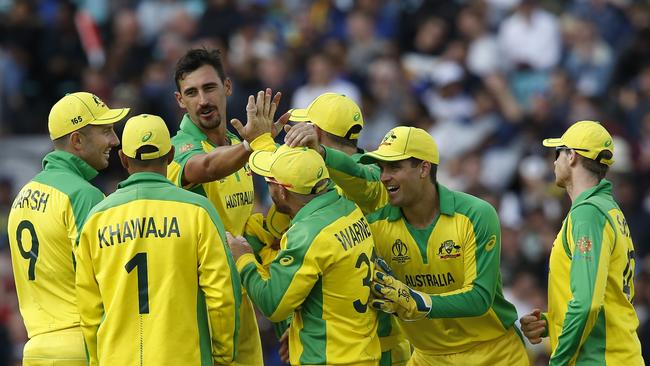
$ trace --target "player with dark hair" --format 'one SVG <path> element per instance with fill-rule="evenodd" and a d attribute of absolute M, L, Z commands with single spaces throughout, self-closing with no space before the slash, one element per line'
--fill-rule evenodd
<path fill-rule="evenodd" d="M 252 212 L 254 203 L 253 183 L 247 160 L 253 150 L 275 149 L 274 138 L 286 117 L 274 124 L 273 119 L 280 97 L 280 92 L 271 99 L 271 90 L 261 91 L 255 96 L 249 96 L 247 107 L 247 122 L 245 126 L 236 119 L 230 120 L 244 141 L 226 129 L 226 98 L 232 94 L 233 83 L 225 74 L 218 50 L 192 49 L 180 58 L 176 66 L 175 81 L 177 86 L 176 99 L 180 107 L 187 111 L 181 122 L 179 132 L 171 139 L 177 151 L 167 173 L 168 178 L 178 186 L 205 196 L 213 203 L 227 231 L 235 235 L 241 235 Z M 260 365 L 263 361 L 260 336 L 253 308 L 248 298 L 243 296 L 241 310 L 241 334 L 236 363 L 243 365 Z"/>

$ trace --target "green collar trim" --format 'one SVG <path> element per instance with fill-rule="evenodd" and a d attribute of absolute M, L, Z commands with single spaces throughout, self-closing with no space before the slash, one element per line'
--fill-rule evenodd
<path fill-rule="evenodd" d="M 98 175 L 98 171 L 96 170 L 81 158 L 69 152 L 60 150 L 56 150 L 49 153 L 43 158 L 42 166 L 44 170 L 50 170 L 59 169 L 68 171 L 82 177 L 84 180 L 89 181 Z"/>
<path fill-rule="evenodd" d="M 578 204 L 586 200 L 592 196 L 603 194 L 612 195 L 612 183 L 606 179 L 602 179 L 597 185 L 593 187 L 582 192 L 575 200 L 572 204 L 572 208 Z"/>
<path fill-rule="evenodd" d="M 291 220 L 292 224 L 300 220 L 309 216 L 313 213 L 319 209 L 329 205 L 337 201 L 340 197 L 338 193 L 335 189 L 332 189 L 327 192 L 313 199 L 299 210 L 293 219 Z"/>

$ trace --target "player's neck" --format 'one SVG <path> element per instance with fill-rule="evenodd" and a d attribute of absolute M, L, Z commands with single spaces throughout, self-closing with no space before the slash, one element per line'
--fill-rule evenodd
<path fill-rule="evenodd" d="M 439 196 L 437 190 L 436 185 L 432 184 L 426 184 L 423 189 L 420 190 L 417 201 L 410 205 L 402 207 L 402 211 L 409 224 L 416 228 L 426 228 L 431 224 L 439 212 Z"/>
<path fill-rule="evenodd" d="M 598 184 L 599 180 L 590 173 L 583 169 L 575 169 L 572 176 L 569 180 L 566 185 L 566 191 L 573 203 L 577 197 L 585 191 L 592 188 Z"/>
<path fill-rule="evenodd" d="M 225 125 L 220 125 L 213 129 L 205 129 L 201 127 L 198 123 L 197 126 L 207 137 L 210 142 L 217 146 L 223 146 L 230 145 L 230 141 L 226 139 L 226 130 Z"/>

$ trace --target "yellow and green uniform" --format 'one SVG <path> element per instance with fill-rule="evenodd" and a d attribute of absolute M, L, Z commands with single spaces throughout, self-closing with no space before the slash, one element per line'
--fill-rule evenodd
<path fill-rule="evenodd" d="M 176 187 L 163 176 L 155 173 L 136 173 L 118 185 L 118 190 L 93 208 L 85 222 L 79 238 L 76 284 L 82 328 L 91 365 L 206 365 L 230 363 L 235 355 L 239 324 L 238 313 L 241 300 L 241 287 L 231 254 L 225 244 L 225 231 L 214 208 L 206 198 Z"/>
<path fill-rule="evenodd" d="M 633 245 L 625 218 L 612 196 L 612 184 L 603 179 L 594 187 L 583 192 L 575 199 L 551 250 L 548 297 L 549 301 L 548 313 L 544 314 L 546 319 L 553 352 L 549 365 L 618 365 L 635 366 L 644 364 L 641 354 L 640 342 L 636 332 L 639 322 L 632 304 L 634 293 L 633 275 L 635 266 Z"/>
<path fill-rule="evenodd" d="M 248 218 L 251 216 L 254 204 L 254 193 L 252 175 L 247 163 L 240 170 L 220 180 L 187 186 L 183 188 L 207 197 L 216 209 L 226 230 L 234 236 L 242 235 Z M 209 153 L 217 147 L 207 137 L 192 121 L 187 113 L 181 122 L 179 132 L 171 139 L 175 149 L 174 161 L 168 166 L 167 178 L 180 187 L 182 186 L 182 178 L 185 165 L 194 155 Z M 240 334 L 238 348 L 237 364 L 255 366 L 263 363 L 263 356 L 260 336 L 254 310 L 248 297 L 243 295 L 240 316 L 241 321 Z M 231 144 L 234 145 L 240 143 L 239 139 L 230 132 L 226 132 Z"/>
<path fill-rule="evenodd" d="M 29 359 L 70 359 L 85 363 L 85 356 L 79 323 L 79 316 L 75 291 L 74 246 L 79 227 L 92 207 L 104 198 L 103 193 L 87 181 L 98 175 L 97 171 L 77 156 L 63 151 L 53 151 L 43 159 L 43 170 L 22 188 L 12 205 L 8 221 L 8 229 L 13 269 L 20 309 L 30 339 L 25 346 L 24 365 L 30 365 Z M 58 340 L 57 344 L 38 339 L 49 335 Z M 65 336 L 60 332 L 65 330 Z"/>
<path fill-rule="evenodd" d="M 437 183 L 440 212 L 431 225 L 423 229 L 414 228 L 406 220 L 399 207 L 387 205 L 367 217 L 374 234 L 377 252 L 391 267 L 397 279 L 414 289 L 430 295 L 432 302 L 432 309 L 426 319 L 410 322 L 400 321 L 402 329 L 414 348 L 413 364 L 428 364 L 418 360 L 434 359 L 444 365 L 446 355 L 458 354 L 454 360 L 462 365 L 477 358 L 472 350 L 490 343 L 509 346 L 480 357 L 483 365 L 527 365 L 528 361 L 522 341 L 513 328 L 517 315 L 514 306 L 504 299 L 500 274 L 500 229 L 498 217 L 493 207 L 486 202 L 470 195 L 452 191 Z M 504 342 L 504 336 L 510 341 Z M 467 353 L 466 359 L 461 353 Z"/>
<path fill-rule="evenodd" d="M 282 237 L 280 251 L 268 268 L 268 277 L 259 270 L 260 265 L 253 254 L 245 254 L 236 261 L 242 283 L 257 306 L 272 321 L 282 321 L 293 313 L 293 320 L 288 332 L 291 365 L 306 364 L 330 365 L 339 364 L 364 365 L 376 365 L 380 357 L 380 348 L 377 332 L 377 313 L 368 306 L 373 264 L 373 237 L 365 217 L 355 204 L 339 195 L 334 189 L 312 200 L 299 211 L 293 219 L 291 227 Z"/>
<path fill-rule="evenodd" d="M 388 194 L 380 179 L 381 172 L 377 164 L 366 165 L 360 164 L 359 160 L 365 151 L 359 148 L 357 153 L 350 156 L 343 152 L 335 149 L 323 146 L 325 153 L 325 160 L 330 176 L 340 194 L 356 203 L 364 213 L 368 214 L 382 207 L 388 203 Z M 399 366 L 405 364 L 410 357 L 411 351 L 409 343 L 405 338 L 395 317 L 380 312 L 378 316 L 379 320 L 378 332 L 380 337 L 382 356 L 379 366 Z"/>

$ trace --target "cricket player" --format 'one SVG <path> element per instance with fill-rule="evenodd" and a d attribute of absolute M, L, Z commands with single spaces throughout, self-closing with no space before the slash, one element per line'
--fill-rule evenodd
<path fill-rule="evenodd" d="M 388 195 L 380 180 L 380 170 L 376 164 L 366 165 L 357 164 L 365 151 L 357 147 L 358 138 L 364 123 L 360 108 L 354 101 L 344 95 L 333 93 L 324 93 L 315 99 L 307 108 L 290 110 L 289 121 L 303 122 L 290 127 L 285 138 L 285 143 L 290 146 L 308 146 L 318 151 L 326 160 L 336 160 L 340 153 L 349 156 L 353 159 L 342 159 L 351 165 L 338 169 L 328 165 L 328 172 L 334 182 L 339 182 L 346 187 L 345 192 L 339 185 L 335 186 L 339 194 L 355 202 L 366 215 L 388 203 Z M 410 345 L 399 328 L 396 318 L 384 313 L 379 313 L 379 331 L 382 354 L 380 365 L 404 365 L 411 355 Z M 357 174 L 348 174 L 351 169 Z"/>
<path fill-rule="evenodd" d="M 52 107 L 48 120 L 48 130 L 54 145 L 54 151 L 46 155 L 43 161 L 43 170 L 22 188 L 12 205 L 8 221 L 9 238 L 13 269 L 21 315 L 24 320 L 29 339 L 23 350 L 23 366 L 48 365 L 67 366 L 86 365 L 86 360 L 75 291 L 74 246 L 80 226 L 91 208 L 104 198 L 103 193 L 88 182 L 102 169 L 107 168 L 110 150 L 119 145 L 119 140 L 113 129 L 113 124 L 124 118 L 130 109 L 109 109 L 103 101 L 93 94 L 82 92 L 76 92 L 65 96 Z"/>
<path fill-rule="evenodd" d="M 612 184 L 604 178 L 613 161 L 614 145 L 612 137 L 600 123 L 591 121 L 581 121 L 571 125 L 560 138 L 545 139 L 542 145 L 556 149 L 554 168 L 556 185 L 566 190 L 572 202 L 571 208 L 554 242 L 550 255 L 550 263 L 548 297 L 548 312 L 543 314 L 537 309 L 521 318 L 522 330 L 532 343 L 540 343 L 542 337 L 550 337 L 552 353 L 549 365 L 613 365 L 644 366 L 639 339 L 636 332 L 639 322 L 633 305 L 634 287 L 635 252 L 626 220 L 618 205 L 612 196 Z"/>
<path fill-rule="evenodd" d="M 91 365 L 223 365 L 231 363 L 236 354 L 241 296 L 240 282 L 230 253 L 225 244 L 225 230 L 214 207 L 206 198 L 175 186 L 165 176 L 168 164 L 173 160 L 174 152 L 167 127 L 160 117 L 144 114 L 129 119 L 124 129 L 119 159 L 130 176 L 118 185 L 118 190 L 100 203 L 89 214 L 79 237 L 76 283 L 81 323 Z"/>
<path fill-rule="evenodd" d="M 377 298 L 372 301 L 372 306 L 385 312 L 395 314 L 400 320 L 401 327 L 414 349 L 412 356 L 407 365 L 529 365 L 523 343 L 514 326 L 517 315 L 514 306 L 504 299 L 499 268 L 500 256 L 500 230 L 498 217 L 493 207 L 478 198 L 459 192 L 452 191 L 437 182 L 436 174 L 439 157 L 436 144 L 432 137 L 422 129 L 400 126 L 389 131 L 375 151 L 363 155 L 359 162 L 363 164 L 378 164 L 381 169 L 381 181 L 388 193 L 389 203 L 367 217 L 375 237 L 379 267 L 374 276 L 373 289 Z M 330 164 L 350 165 L 349 161 L 334 161 Z"/>
<path fill-rule="evenodd" d="M 229 237 L 229 242 L 243 285 L 258 308 L 272 321 L 282 320 L 292 313 L 293 318 L 289 331 L 289 352 L 291 365 L 376 365 L 380 358 L 380 346 L 377 334 L 377 313 L 368 306 L 373 267 L 373 236 L 362 212 L 354 203 L 342 197 L 334 189 L 330 189 L 329 176 L 324 162 L 318 153 L 308 148 L 293 148 L 283 145 L 274 152 L 257 151 L 251 155 L 249 163 L 253 171 L 265 177 L 272 197 L 279 211 L 289 215 L 292 219 L 291 228 L 282 236 L 280 253 L 269 267 L 267 276 L 263 275 L 250 247 L 243 237 Z"/>
<path fill-rule="evenodd" d="M 252 150 L 275 149 L 274 136 L 281 127 L 273 125 L 273 117 L 280 98 L 279 92 L 272 100 L 270 89 L 258 93 L 256 98 L 250 95 L 247 106 L 247 122 L 244 127 L 239 120 L 231 120 L 232 124 L 243 138 L 243 142 L 226 129 L 226 98 L 232 94 L 232 82 L 225 74 L 218 50 L 191 49 L 176 64 L 175 78 L 177 89 L 175 96 L 180 107 L 187 111 L 181 122 L 179 131 L 172 139 L 176 152 L 167 172 L 167 177 L 178 186 L 207 197 L 216 208 L 226 230 L 234 235 L 242 235 L 247 219 L 251 216 L 254 203 L 254 194 L 252 176 L 246 162 Z M 259 332 L 253 308 L 248 298 L 243 296 L 241 310 L 241 333 L 237 364 L 255 366 L 264 363 Z"/>

